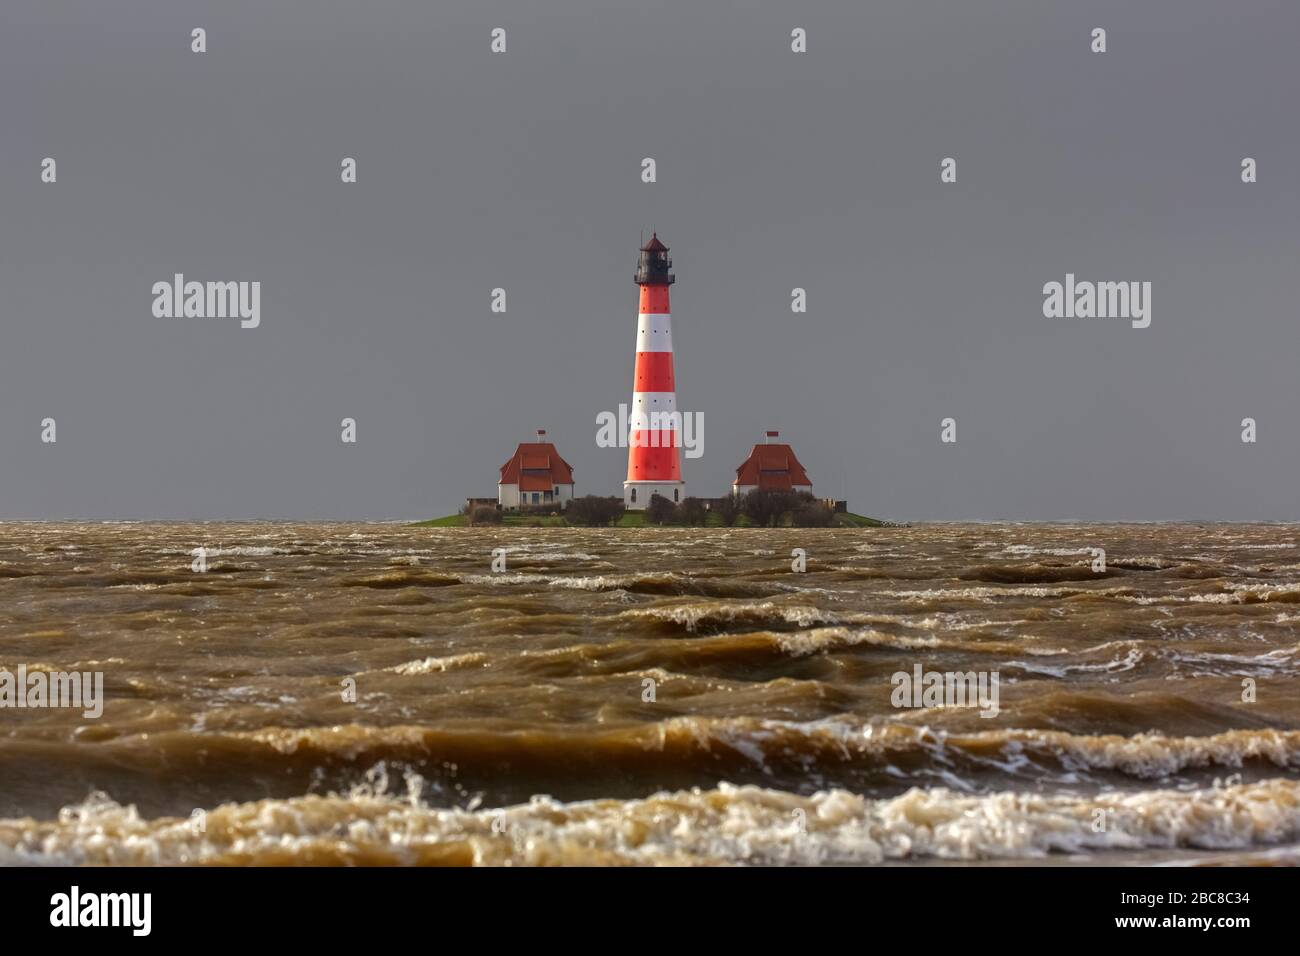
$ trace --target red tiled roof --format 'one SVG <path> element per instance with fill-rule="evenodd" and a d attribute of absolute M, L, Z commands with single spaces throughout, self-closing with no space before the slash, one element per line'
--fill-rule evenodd
<path fill-rule="evenodd" d="M 542 442 L 529 442 L 520 444 L 512 457 L 500 469 L 499 484 L 520 484 L 520 490 L 534 491 L 549 490 L 555 485 L 574 483 L 571 466 L 559 455 L 553 444 Z"/>
<path fill-rule="evenodd" d="M 736 485 L 745 486 L 756 486 L 761 490 L 791 490 L 795 486 L 811 486 L 811 481 L 789 444 L 756 444 L 746 460 L 737 470 Z"/>

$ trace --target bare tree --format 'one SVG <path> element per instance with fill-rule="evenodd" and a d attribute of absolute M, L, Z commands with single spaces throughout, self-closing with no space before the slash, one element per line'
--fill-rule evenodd
<path fill-rule="evenodd" d="M 646 521 L 651 524 L 662 525 L 672 524 L 676 522 L 678 517 L 678 507 L 673 502 L 658 494 L 653 494 L 646 511 Z"/>
<path fill-rule="evenodd" d="M 704 526 L 707 521 L 708 511 L 702 500 L 697 497 L 686 497 L 678 508 L 678 518 L 682 524 L 690 526 Z"/>
<path fill-rule="evenodd" d="M 575 498 L 568 502 L 563 515 L 569 525 L 593 527 L 607 526 L 621 519 L 626 510 L 621 498 L 589 495 Z"/>

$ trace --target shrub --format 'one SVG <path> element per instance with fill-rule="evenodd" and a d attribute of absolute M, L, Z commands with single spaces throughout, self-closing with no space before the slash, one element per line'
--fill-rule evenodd
<path fill-rule="evenodd" d="M 492 524 L 500 524 L 502 520 L 502 514 L 497 508 L 485 505 L 481 505 L 474 508 L 472 512 L 468 515 L 468 523 L 473 526 Z"/>
<path fill-rule="evenodd" d="M 646 510 L 646 520 L 648 524 L 663 525 L 675 523 L 678 517 L 678 508 L 676 504 L 661 495 L 653 494 Z"/>
<path fill-rule="evenodd" d="M 621 498 L 589 495 L 573 498 L 567 505 L 563 516 L 569 525 L 593 527 L 607 526 L 621 519 L 626 509 Z"/>
<path fill-rule="evenodd" d="M 689 497 L 684 499 L 678 509 L 678 519 L 682 524 L 690 526 L 704 526 L 707 521 L 708 511 L 702 500 L 696 497 Z"/>
<path fill-rule="evenodd" d="M 792 523 L 795 527 L 816 528 L 830 527 L 835 516 L 831 509 L 823 502 L 815 500 L 802 501 L 792 513 Z"/>
<path fill-rule="evenodd" d="M 800 497 L 793 492 L 779 491 L 762 491 L 756 490 L 745 495 L 740 504 L 741 510 L 753 525 L 760 527 L 772 527 L 779 526 L 785 516 L 800 504 Z"/>
<path fill-rule="evenodd" d="M 727 527 L 734 526 L 740 513 L 739 503 L 735 495 L 728 495 L 716 504 L 712 509 L 714 513 L 718 515 L 722 524 Z"/>

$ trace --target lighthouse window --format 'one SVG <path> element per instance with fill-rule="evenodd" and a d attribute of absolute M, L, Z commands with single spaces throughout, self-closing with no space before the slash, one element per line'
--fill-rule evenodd
<path fill-rule="evenodd" d="M 679 489 L 674 489 L 674 500 L 675 502 L 679 500 Z"/>
<path fill-rule="evenodd" d="M 631 489 L 630 496 L 630 502 L 635 503 L 637 499 L 636 487 L 635 487 Z"/>

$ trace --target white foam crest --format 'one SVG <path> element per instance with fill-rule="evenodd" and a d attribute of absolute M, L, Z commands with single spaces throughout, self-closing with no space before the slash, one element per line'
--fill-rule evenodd
<path fill-rule="evenodd" d="M 1192 594 L 1184 599 L 1193 603 L 1261 603 L 1294 596 L 1300 599 L 1300 582 L 1280 582 L 1268 585 L 1261 584 L 1239 587 L 1227 592 L 1208 594 Z"/>
<path fill-rule="evenodd" d="M 599 591 L 622 589 L 648 583 L 686 583 L 689 578 L 676 572 L 663 572 L 643 574 L 572 576 L 549 575 L 524 572 L 503 572 L 490 574 L 458 574 L 460 583 L 493 586 L 534 585 L 576 590 Z"/>
<path fill-rule="evenodd" d="M 1087 663 L 1058 664 L 1036 663 L 1014 660 L 1008 662 L 1007 667 L 1018 667 L 1029 672 L 1058 677 L 1063 677 L 1071 673 L 1102 673 L 1113 674 L 1133 670 L 1146 656 L 1138 646 L 1130 642 L 1113 642 L 1129 647 L 1126 654 L 1103 662 Z"/>
<path fill-rule="evenodd" d="M 1035 585 L 1002 587 L 984 586 L 914 590 L 883 590 L 878 593 L 912 601 L 931 601 L 952 599 L 979 600 L 988 603 L 1000 598 L 1017 597 L 1055 598 L 1081 594 L 1112 595 L 1124 593 L 1124 589 L 1098 589 L 1063 586 L 1042 586 Z"/>
<path fill-rule="evenodd" d="M 744 602 L 738 603 L 705 602 L 678 605 L 640 608 L 621 612 L 620 617 L 648 619 L 682 625 L 689 631 L 694 631 L 703 623 L 729 623 L 739 621 L 778 621 L 803 627 L 829 624 L 852 623 L 852 616 L 841 616 L 815 607 L 803 605 L 784 605 L 771 602 Z"/>
<path fill-rule="evenodd" d="M 56 822 L 0 821 L 0 864 L 151 865 L 329 858 L 344 861 L 415 863 L 431 859 L 438 850 L 468 863 L 531 865 L 612 863 L 653 864 L 875 864 L 893 860 L 1041 859 L 1051 854 L 1091 854 L 1114 850 L 1243 850 L 1285 847 L 1300 840 L 1300 782 L 1278 779 L 1188 791 L 1162 789 L 1088 797 L 1015 792 L 973 795 L 945 788 L 913 789 L 890 799 L 872 799 L 838 789 L 806 796 L 751 786 L 660 793 L 644 799 L 561 802 L 545 797 L 497 810 L 437 809 L 382 793 L 382 784 L 347 795 L 224 805 L 208 811 L 202 833 L 181 818 L 142 819 L 134 807 L 122 807 L 101 797 L 64 811 Z"/>
<path fill-rule="evenodd" d="M 934 637 L 913 637 L 882 632 L 874 629 L 854 629 L 843 627 L 825 627 L 794 633 L 782 633 L 773 635 L 777 644 L 786 653 L 796 657 L 806 656 L 838 647 L 850 647 L 864 644 L 869 645 L 911 649 L 940 647 L 943 643 Z"/>
<path fill-rule="evenodd" d="M 1036 554 L 1056 556 L 1072 556 L 1090 554 L 1092 549 L 1086 548 L 1038 548 L 1027 545 L 1009 545 L 1003 549 L 1003 553 L 1010 555 L 1031 555 Z"/>
<path fill-rule="evenodd" d="M 480 652 L 473 652 L 442 657 L 430 657 L 385 668 L 383 670 L 406 676 L 414 676 L 445 672 L 463 667 L 473 666 L 488 661 L 488 654 Z"/>
<path fill-rule="evenodd" d="M 239 556 L 266 557 L 278 554 L 285 554 L 292 553 L 287 549 L 268 546 L 232 546 L 228 547 L 216 546 L 204 546 L 200 548 L 194 548 L 185 553 L 197 556 L 202 552 L 206 557 Z"/>

